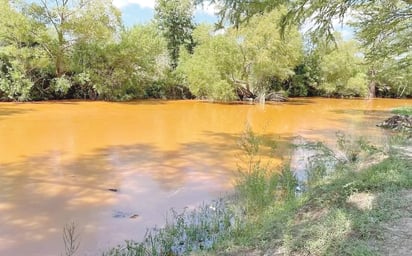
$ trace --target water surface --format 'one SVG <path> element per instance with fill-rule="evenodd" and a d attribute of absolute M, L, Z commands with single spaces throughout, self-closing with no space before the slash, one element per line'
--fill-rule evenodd
<path fill-rule="evenodd" d="M 160 226 L 164 223 L 166 211 L 172 207 L 179 209 L 195 206 L 224 194 L 231 189 L 239 154 L 237 141 L 247 122 L 259 133 L 278 140 L 280 149 L 296 136 L 333 142 L 337 131 L 342 131 L 348 134 L 365 136 L 374 141 L 379 141 L 386 133 L 375 125 L 390 115 L 389 110 L 394 107 L 412 104 L 411 100 L 346 100 L 324 99 L 299 99 L 286 103 L 266 105 L 217 104 L 193 101 L 148 101 L 127 103 L 79 102 L 0 103 L 0 255 L 57 255 L 63 251 L 62 230 L 64 224 L 75 221 L 81 236 L 80 255 L 94 255 L 105 248 L 115 245 L 126 239 L 141 239 L 147 227 Z M 128 218 L 136 213 L 138 218 Z"/>

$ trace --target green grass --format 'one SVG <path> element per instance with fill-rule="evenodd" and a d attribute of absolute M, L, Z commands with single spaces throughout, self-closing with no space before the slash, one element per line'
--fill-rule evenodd
<path fill-rule="evenodd" d="M 285 236 L 285 245 L 289 252 L 305 255 L 376 255 L 377 248 L 370 247 L 367 242 L 371 239 L 380 239 L 383 235 L 379 224 L 402 216 L 404 207 L 400 198 L 400 191 L 412 188 L 412 166 L 409 161 L 390 157 L 389 158 L 360 172 L 356 172 L 349 170 L 343 174 L 339 174 L 310 191 L 307 202 L 301 208 L 307 211 L 303 217 L 296 216 L 294 224 L 290 226 Z M 363 210 L 359 209 L 348 202 L 349 196 L 363 192 L 374 195 L 371 209 Z"/>
<path fill-rule="evenodd" d="M 371 245 L 370 240 L 382 240 L 383 234 L 381 224 L 405 216 L 407 207 L 401 197 L 403 189 L 412 189 L 412 164 L 410 159 L 401 157 L 392 151 L 386 152 L 387 158 L 360 171 L 358 167 L 369 160 L 377 153 L 382 153 L 383 149 L 371 146 L 364 139 L 350 139 L 339 136 L 338 143 L 345 156 L 336 162 L 333 173 L 325 171 L 326 167 L 320 166 L 322 159 L 316 159 L 316 163 L 311 165 L 313 174 L 309 175 L 306 191 L 300 196 L 282 200 L 275 199 L 246 218 L 247 223 L 244 230 L 240 230 L 240 234 L 220 242 L 210 254 L 234 255 L 252 253 L 268 254 L 281 250 L 287 255 L 379 255 L 379 248 Z M 373 195 L 370 208 L 360 209 L 349 202 L 350 195 L 363 195 Z M 318 144 L 321 152 L 318 157 L 330 157 L 330 151 Z M 350 157 L 355 150 L 360 157 Z M 246 182 L 240 184 L 250 186 Z"/>
<path fill-rule="evenodd" d="M 404 115 L 412 115 L 412 106 L 402 106 L 404 107 L 399 107 L 394 109 L 393 108 L 391 112 L 395 114 Z"/>

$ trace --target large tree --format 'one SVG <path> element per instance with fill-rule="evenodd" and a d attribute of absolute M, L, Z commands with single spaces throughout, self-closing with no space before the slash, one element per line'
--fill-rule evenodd
<path fill-rule="evenodd" d="M 88 89 L 91 85 L 94 90 L 91 92 L 99 95 L 89 95 L 103 99 L 114 100 L 127 100 L 144 97 L 145 87 L 149 86 L 159 80 L 163 79 L 167 65 L 167 52 L 165 40 L 156 29 L 152 23 L 147 25 L 137 25 L 131 28 L 123 30 L 120 34 L 118 40 L 105 43 L 98 42 L 93 42 L 86 44 L 79 44 L 74 47 L 72 60 L 73 69 L 77 75 L 76 79 L 80 82 L 84 89 Z"/>
<path fill-rule="evenodd" d="M 330 40 L 334 40 L 334 32 L 337 20 L 342 22 L 346 19 L 356 18 L 357 33 L 362 41 L 364 47 L 368 49 L 365 54 L 371 66 L 369 74 L 371 82 L 370 87 L 371 95 L 373 98 L 379 70 L 377 67 L 382 62 L 389 60 L 400 59 L 399 66 L 406 66 L 410 65 L 410 55 L 412 51 L 410 41 L 412 33 L 412 2 L 409 0 L 362 0 L 358 1 L 346 0 L 339 1 L 319 0 L 310 1 L 306 0 L 288 1 L 290 0 L 264 0 L 254 1 L 232 0 L 199 0 L 196 2 L 210 2 L 218 4 L 221 8 L 219 13 L 220 17 L 220 25 L 229 23 L 238 26 L 243 23 L 247 22 L 254 16 L 265 12 L 269 12 L 274 9 L 283 4 L 287 5 L 289 11 L 283 18 L 281 24 L 284 30 L 292 24 L 296 24 L 301 25 L 310 22 L 311 26 L 310 30 L 313 39 L 324 38 L 325 36 Z"/>
<path fill-rule="evenodd" d="M 185 55 L 179 68 L 187 77 L 189 87 L 195 95 L 212 99 L 229 100 L 234 98 L 238 89 L 246 89 L 264 98 L 265 93 L 270 89 L 272 79 L 284 80 L 293 74 L 293 69 L 301 62 L 302 52 L 302 41 L 296 27 L 289 30 L 286 37 L 282 39 L 276 21 L 280 19 L 283 9 L 278 9 L 268 13 L 253 17 L 248 24 L 243 24 L 237 29 L 228 29 L 222 34 L 214 34 L 201 26 L 194 33 L 197 44 L 193 56 Z"/>
<path fill-rule="evenodd" d="M 198 45 L 192 55 L 183 50 L 177 71 L 183 75 L 188 87 L 193 94 L 199 98 L 203 98 L 213 100 L 221 100 L 225 101 L 235 99 L 234 80 L 241 76 L 242 66 L 242 55 L 234 37 L 230 35 L 213 35 L 211 26 L 201 25 L 193 32 Z"/>
<path fill-rule="evenodd" d="M 47 55 L 39 45 L 35 36 L 31 32 L 37 30 L 38 26 L 32 22 L 26 17 L 20 13 L 12 6 L 8 0 L 0 0 L 1 11 L 0 14 L 0 98 L 12 100 L 28 100 L 30 97 L 30 91 L 34 84 L 33 76 L 41 69 L 48 69 L 49 63 Z"/>
<path fill-rule="evenodd" d="M 22 8 L 23 12 L 29 17 L 38 23 L 44 26 L 44 30 L 33 31 L 36 35 L 38 41 L 49 54 L 54 61 L 55 65 L 55 73 L 57 77 L 63 76 L 67 70 L 66 63 L 67 54 L 75 44 L 82 42 L 85 43 L 98 40 L 106 40 L 110 39 L 120 26 L 120 11 L 115 8 L 110 0 L 40 0 L 25 4 Z"/>
<path fill-rule="evenodd" d="M 366 72 L 364 63 L 364 59 L 360 55 L 359 47 L 354 40 L 345 42 L 341 40 L 337 40 L 338 47 L 334 47 L 320 56 L 319 64 L 320 74 L 319 88 L 325 96 L 343 96 L 347 97 L 362 96 L 366 96 L 368 91 Z"/>
<path fill-rule="evenodd" d="M 184 46 L 189 52 L 193 52 L 194 42 L 192 37 L 192 33 L 195 26 L 193 20 L 194 8 L 194 4 L 192 0 L 156 0 L 155 11 L 155 19 L 157 22 L 161 31 L 166 39 L 172 68 L 174 69 L 177 67 L 180 51 L 180 47 Z"/>
<path fill-rule="evenodd" d="M 407 88 L 411 85 L 408 82 L 408 75 L 412 61 L 412 45 L 410 41 L 412 37 L 412 2 L 400 0 L 388 1 L 390 0 L 380 0 L 357 5 L 355 16 L 356 20 L 353 24 L 357 31 L 357 38 L 362 42 L 366 52 L 366 58 L 370 65 L 369 73 L 370 81 L 370 96 L 374 98 L 376 91 L 380 94 L 389 87 L 393 88 L 400 87 Z M 404 92 L 410 90 L 401 90 L 396 96 L 402 96 Z M 390 75 L 392 78 L 388 79 Z"/>

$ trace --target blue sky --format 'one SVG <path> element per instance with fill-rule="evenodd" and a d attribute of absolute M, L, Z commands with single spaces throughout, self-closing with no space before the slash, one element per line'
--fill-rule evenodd
<path fill-rule="evenodd" d="M 153 18 L 154 12 L 155 0 L 113 0 L 113 4 L 117 7 L 122 11 L 122 17 L 125 25 L 129 27 L 135 24 L 147 23 Z M 215 6 L 211 5 L 206 5 L 202 7 L 198 7 L 195 13 L 195 21 L 198 23 L 205 22 L 210 23 L 214 23 L 217 21 L 217 17 L 214 15 L 215 11 Z M 342 35 L 345 40 L 353 38 L 353 30 L 347 26 L 342 26 L 337 19 L 334 25 L 336 30 L 342 33 Z"/>
<path fill-rule="evenodd" d="M 113 2 L 115 6 L 119 8 L 122 12 L 122 17 L 124 22 L 126 26 L 131 26 L 135 24 L 143 23 L 147 23 L 152 19 L 154 14 L 154 10 L 155 0 L 114 0 Z M 195 16 L 195 20 L 197 23 L 204 22 L 212 23 L 216 22 L 217 18 L 214 14 L 214 6 L 204 6 L 203 8 L 199 7 L 196 11 Z"/>

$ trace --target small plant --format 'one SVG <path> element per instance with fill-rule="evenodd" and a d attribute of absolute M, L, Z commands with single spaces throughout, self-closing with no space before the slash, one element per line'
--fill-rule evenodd
<path fill-rule="evenodd" d="M 358 161 L 365 157 L 370 155 L 379 151 L 378 148 L 368 142 L 365 138 L 361 137 L 357 139 L 353 139 L 342 133 L 338 132 L 336 135 L 337 137 L 337 141 L 338 149 L 343 153 L 345 158 L 349 163 L 353 163 Z"/>
<path fill-rule="evenodd" d="M 289 197 L 291 190 L 294 193 L 296 186 L 291 189 L 292 184 L 292 180 L 296 180 L 289 168 L 284 168 L 280 174 L 278 170 L 270 169 L 270 163 L 263 164 L 261 160 L 260 150 L 263 145 L 269 146 L 272 150 L 276 146 L 276 142 L 270 141 L 264 141 L 263 137 L 256 135 L 248 125 L 238 142 L 243 154 L 239 156 L 240 161 L 238 168 L 239 175 L 236 181 L 236 189 L 240 196 L 240 198 L 245 204 L 247 211 L 252 212 L 260 210 L 279 199 L 285 197 Z"/>
<path fill-rule="evenodd" d="M 142 242 L 126 241 L 125 245 L 114 248 L 104 254 L 106 256 L 130 256 L 128 255 L 141 256 L 185 255 L 191 252 L 201 251 L 211 249 L 219 240 L 232 230 L 236 228 L 236 218 L 230 209 L 223 200 L 218 200 L 209 204 L 205 204 L 193 210 L 189 211 L 185 208 L 181 213 L 173 209 L 170 212 L 165 225 L 163 228 L 155 228 L 148 230 Z"/>

